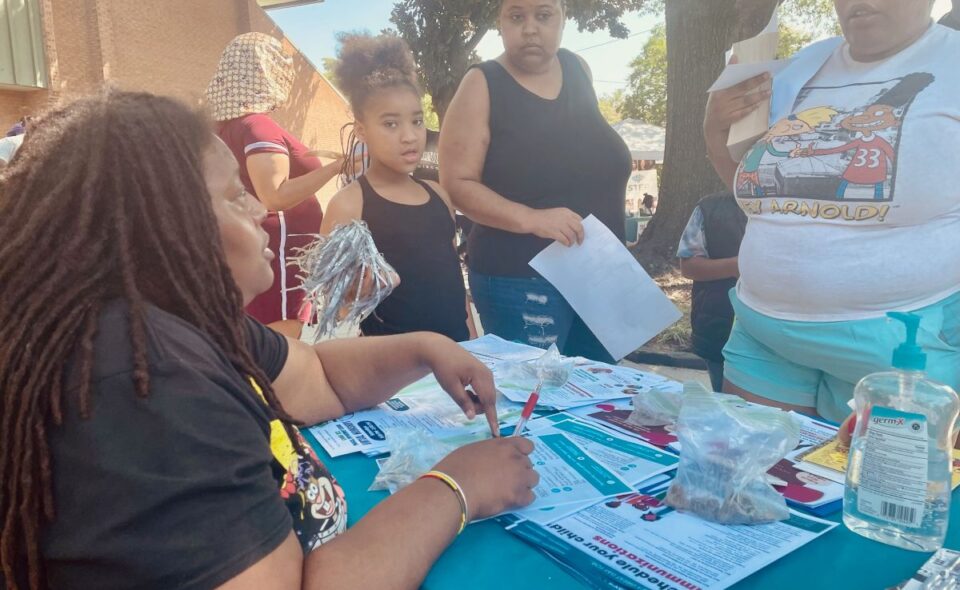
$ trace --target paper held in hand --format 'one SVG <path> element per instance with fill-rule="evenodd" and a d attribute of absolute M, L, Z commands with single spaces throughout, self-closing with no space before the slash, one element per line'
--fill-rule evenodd
<path fill-rule="evenodd" d="M 765 66 L 757 74 L 767 70 L 766 65 L 775 61 L 779 36 L 777 14 L 775 10 L 765 30 L 756 36 L 736 43 L 731 47 L 731 54 L 737 57 L 738 64 L 758 66 Z M 769 130 L 770 102 L 769 98 L 761 103 L 759 107 L 742 119 L 731 125 L 727 146 L 733 160 L 739 162 L 750 147 Z"/>
<path fill-rule="evenodd" d="M 591 214 L 583 220 L 584 240 L 582 244 L 567 247 L 556 242 L 547 247 L 530 261 L 529 265 L 554 286 L 570 304 L 614 359 L 619 360 L 635 350 L 682 317 L 680 312 L 640 265 L 634 257 L 609 229 Z"/>

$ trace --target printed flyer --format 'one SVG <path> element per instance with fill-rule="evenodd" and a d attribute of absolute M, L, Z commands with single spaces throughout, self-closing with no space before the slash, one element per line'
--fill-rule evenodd
<path fill-rule="evenodd" d="M 595 579 L 597 587 L 620 587 L 641 590 L 718 590 L 726 588 L 833 529 L 837 524 L 792 511 L 789 520 L 763 525 L 719 525 L 673 510 L 662 503 L 670 480 L 657 475 L 657 483 L 640 489 L 634 493 L 610 499 L 548 525 L 521 522 L 509 529 L 513 534 L 546 551 L 587 579 Z"/>

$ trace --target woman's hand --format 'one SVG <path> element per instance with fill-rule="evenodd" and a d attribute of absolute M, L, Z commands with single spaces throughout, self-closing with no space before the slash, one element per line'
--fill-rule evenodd
<path fill-rule="evenodd" d="M 527 233 L 533 234 L 539 237 L 558 241 L 565 246 L 570 246 L 583 243 L 584 234 L 582 219 L 579 215 L 567 208 L 552 208 L 550 209 L 529 209 L 524 225 Z"/>
<path fill-rule="evenodd" d="M 769 74 L 764 73 L 729 88 L 710 93 L 706 108 L 703 126 L 704 134 L 708 147 L 712 145 L 721 145 L 726 146 L 731 126 L 758 108 L 771 95 Z M 735 57 L 730 63 L 736 63 Z"/>
<path fill-rule="evenodd" d="M 769 74 L 764 73 L 727 89 L 710 93 L 706 108 L 703 126 L 703 132 L 709 158 L 716 171 L 726 186 L 732 187 L 738 164 L 730 155 L 727 145 L 731 126 L 759 107 L 771 95 Z M 736 63 L 735 56 L 730 63 Z"/>
<path fill-rule="evenodd" d="M 496 392 L 492 372 L 482 363 L 460 346 L 448 338 L 435 334 L 428 334 L 423 338 L 421 346 L 421 357 L 423 362 L 432 372 L 440 385 L 462 409 L 467 417 L 472 420 L 479 414 L 485 414 L 493 437 L 500 437 L 496 405 Z"/>
<path fill-rule="evenodd" d="M 467 500 L 470 520 L 483 519 L 530 504 L 534 499 L 533 489 L 539 481 L 539 475 L 534 471 L 528 455 L 533 451 L 533 443 L 522 437 L 509 437 L 489 440 L 464 446 L 451 453 L 437 464 L 435 469 L 445 473 L 457 481 L 462 488 Z"/>
<path fill-rule="evenodd" d="M 856 413 L 851 413 L 842 423 L 838 431 L 837 438 L 839 445 L 845 448 L 849 448 L 851 443 L 853 431 L 855 430 L 856 424 Z"/>
<path fill-rule="evenodd" d="M 390 289 L 391 291 L 400 285 L 401 280 L 398 274 L 391 270 L 385 277 L 379 278 L 375 278 L 372 274 L 368 272 L 363 275 L 362 280 L 358 279 L 345 293 L 337 316 L 340 321 L 344 320 L 353 310 L 354 304 L 358 299 L 365 299 L 371 296 L 375 290 L 375 279 L 376 281 L 376 287 L 380 289 Z M 360 281 L 361 285 L 359 295 L 357 291 L 357 283 Z"/>
<path fill-rule="evenodd" d="M 349 303 L 358 298 L 366 298 L 372 295 L 376 289 L 394 289 L 399 286 L 401 282 L 401 278 L 395 271 L 391 270 L 384 276 L 375 276 L 370 272 L 366 272 L 345 292 L 344 301 Z M 358 283 L 360 283 L 359 296 L 357 292 Z"/>

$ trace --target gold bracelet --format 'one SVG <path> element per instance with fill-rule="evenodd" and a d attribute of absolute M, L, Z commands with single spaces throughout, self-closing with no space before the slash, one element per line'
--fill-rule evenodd
<path fill-rule="evenodd" d="M 457 533 L 459 535 L 466 527 L 468 519 L 468 507 L 466 498 L 462 489 L 454 479 L 445 473 L 439 471 L 433 470 L 422 475 L 419 479 L 429 478 L 436 479 L 444 483 L 455 492 L 459 504 L 461 509 L 461 521 L 459 529 Z"/>

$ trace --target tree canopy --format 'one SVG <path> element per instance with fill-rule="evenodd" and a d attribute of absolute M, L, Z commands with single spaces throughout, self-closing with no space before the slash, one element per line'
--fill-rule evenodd
<path fill-rule="evenodd" d="M 659 25 L 652 31 L 641 52 L 630 64 L 631 71 L 620 115 L 624 118 L 636 118 L 655 125 L 664 126 L 666 121 L 667 85 L 667 43 L 665 26 Z M 834 13 L 832 0 L 786 0 L 781 9 L 780 37 L 778 53 L 780 57 L 789 57 L 816 38 L 839 34 L 839 27 Z"/>
<path fill-rule="evenodd" d="M 482 38 L 495 27 L 500 0 L 399 0 L 395 4 L 390 18 L 398 33 L 410 45 L 419 66 L 422 84 L 431 96 L 441 121 L 460 81 L 470 65 L 480 60 L 475 51 Z M 613 37 L 624 39 L 630 32 L 621 19 L 625 13 L 642 9 L 650 0 L 566 0 L 567 16 L 575 22 L 579 29 L 589 31 L 608 30 Z"/>

